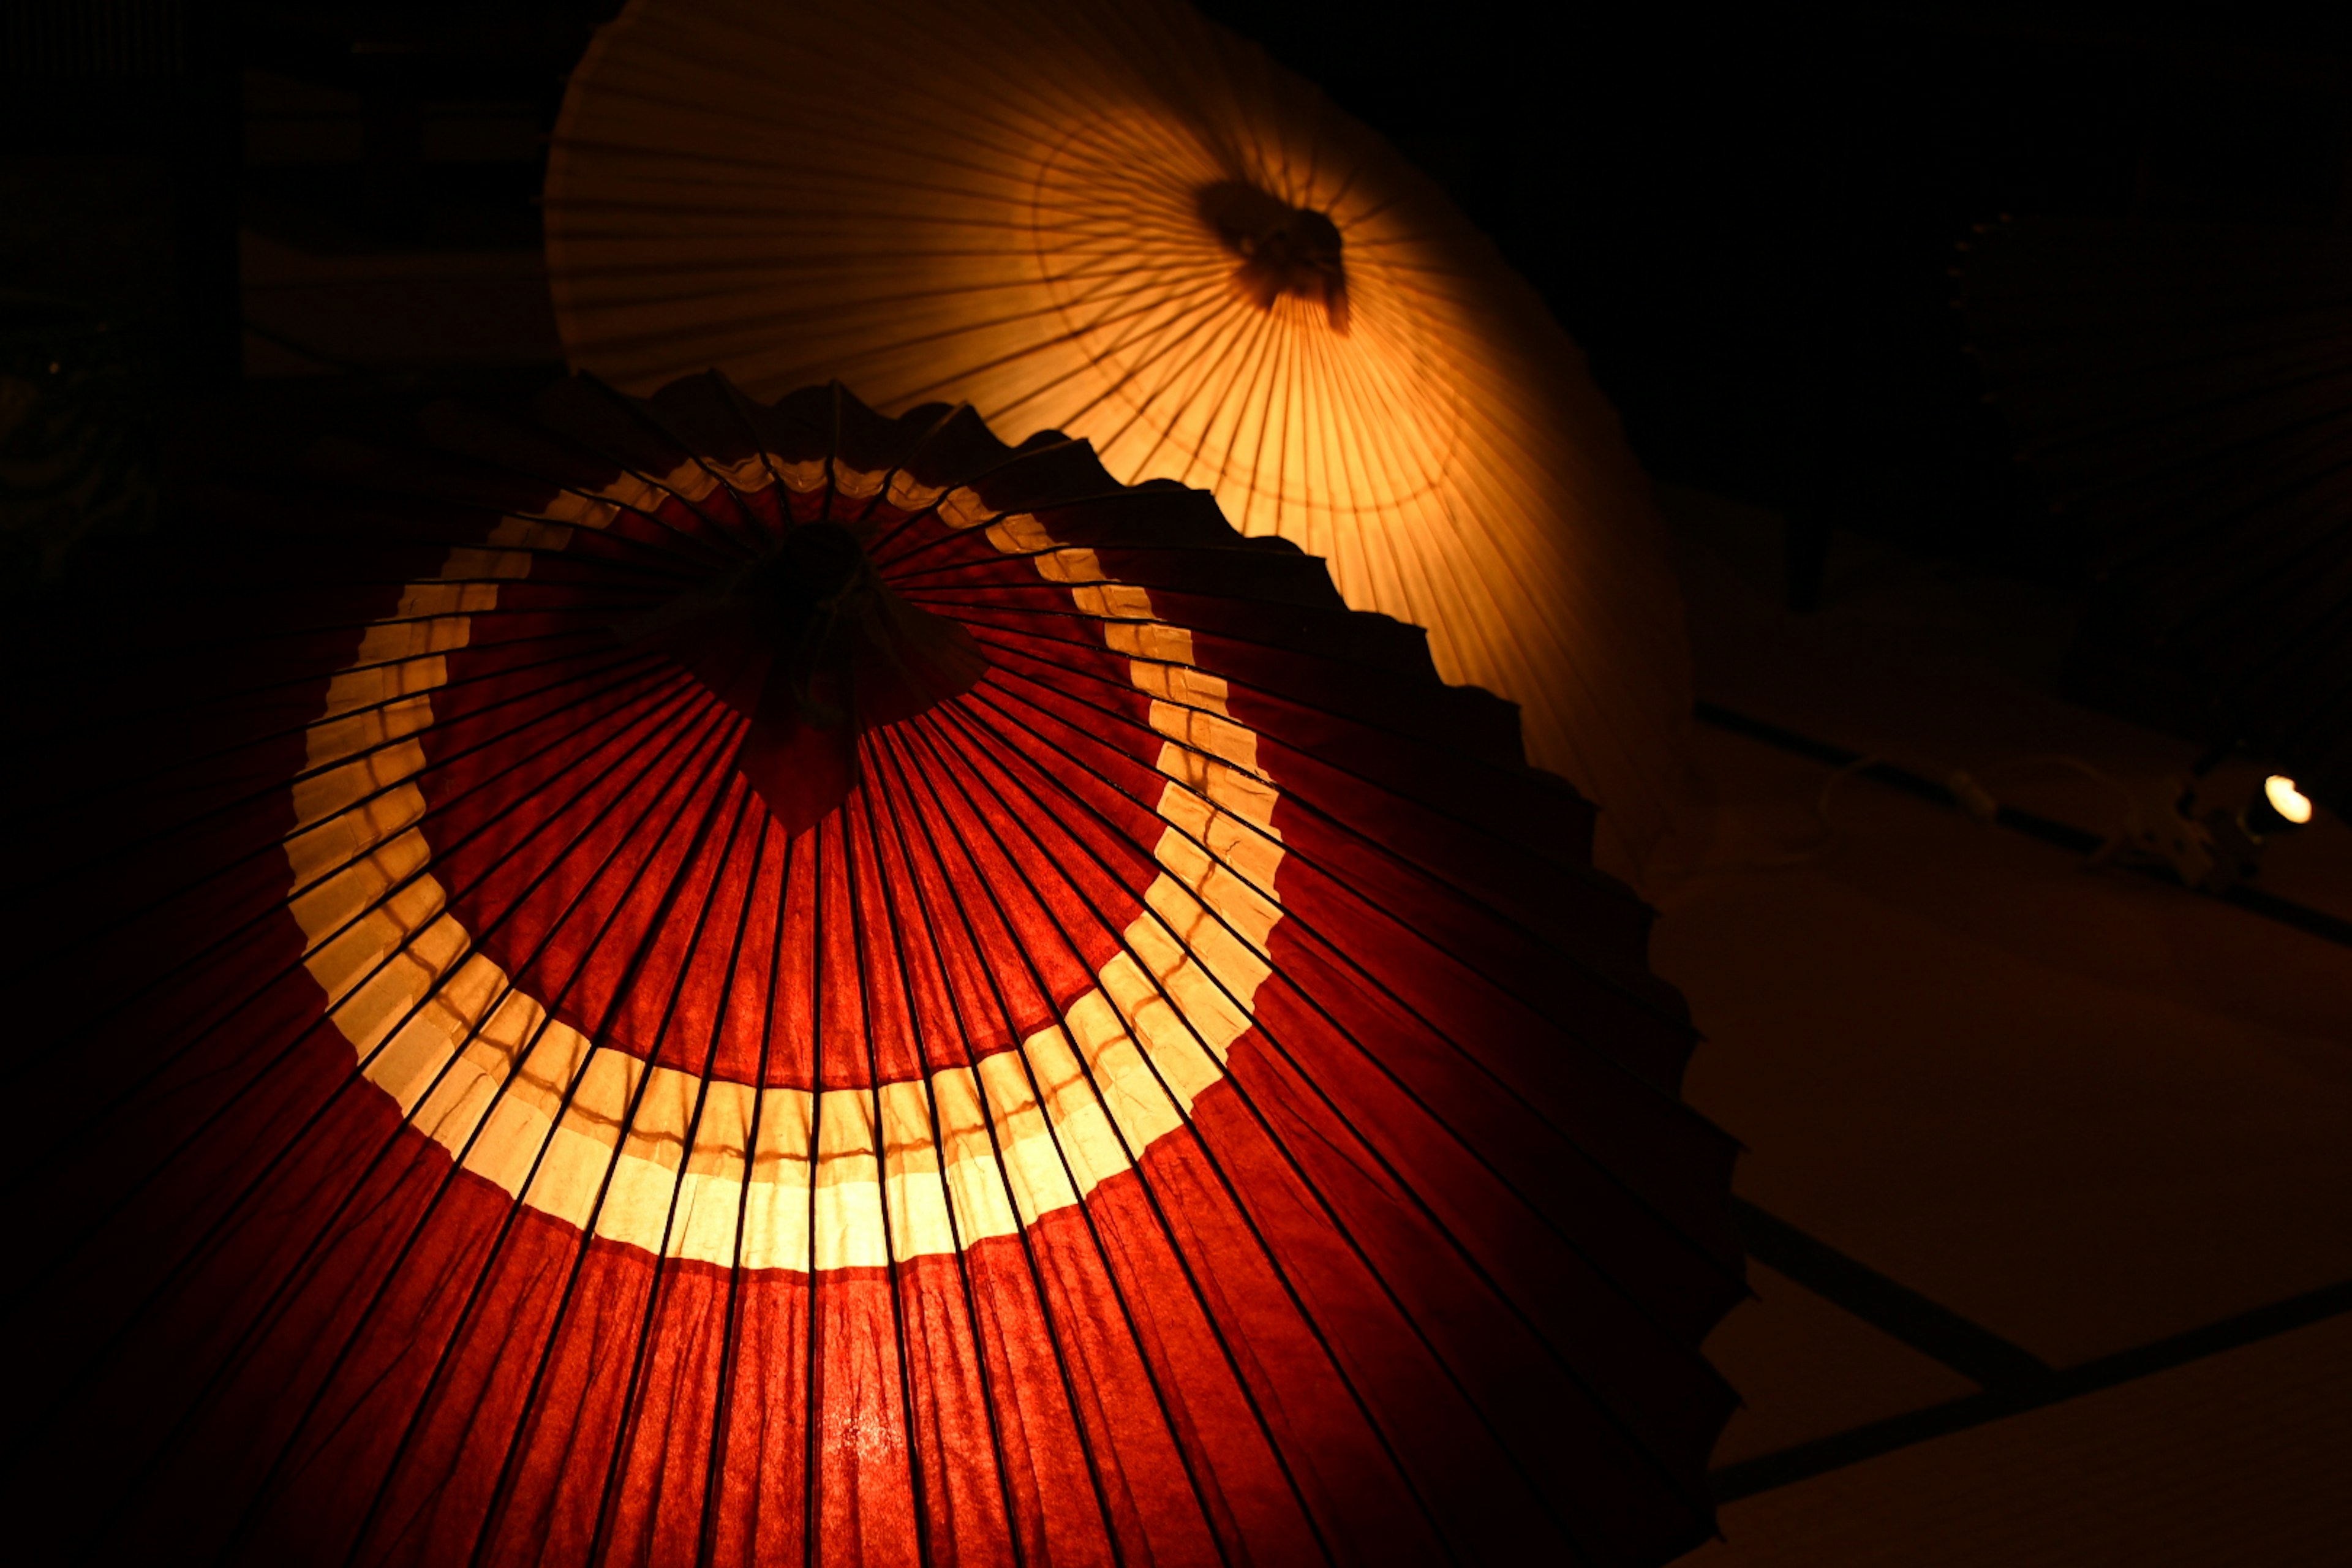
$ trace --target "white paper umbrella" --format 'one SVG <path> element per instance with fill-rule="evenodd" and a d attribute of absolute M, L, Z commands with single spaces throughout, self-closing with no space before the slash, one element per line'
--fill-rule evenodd
<path fill-rule="evenodd" d="M 1487 242 L 1384 142 L 1259 53 L 1174 3 L 774 4 L 760 0 L 642 0 L 603 31 L 575 73 L 550 159 L 547 248 L 560 322 L 573 362 L 635 392 L 713 363 L 761 396 L 839 374 L 888 412 L 940 397 L 967 399 L 1009 438 L 1052 427 L 1091 440 L 1120 479 L 1168 477 L 1213 491 L 1243 532 L 1281 534 L 1328 561 L 1346 602 L 1426 627 L 1440 674 L 1520 703 L 1530 760 L 1565 775 L 1603 806 L 1603 862 L 1631 871 L 1666 830 L 1684 781 L 1677 733 L 1690 697 L 1680 600 L 1645 484 L 1573 346 Z"/>

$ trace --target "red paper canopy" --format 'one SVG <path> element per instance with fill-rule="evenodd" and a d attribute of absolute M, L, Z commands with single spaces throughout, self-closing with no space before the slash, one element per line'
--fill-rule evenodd
<path fill-rule="evenodd" d="M 568 382 L 526 420 L 437 410 L 428 452 L 325 447 L 283 483 L 247 485 L 169 579 L 92 610 L 25 721 L 47 732 L 16 821 L 35 896 L 10 940 L 35 967 L 28 1230 L 13 1405 L 38 1443 L 15 1481 L 16 1514 L 101 1557 L 362 1562 L 1663 1562 L 1708 1528 L 1702 1465 L 1730 1400 L 1695 1347 L 1741 1288 L 1726 1209 L 1730 1146 L 1674 1092 L 1691 1038 L 1677 999 L 1643 969 L 1646 910 L 1589 868 L 1590 809 L 1520 761 L 1507 708 L 1434 679 L 1417 631 L 1342 607 L 1318 563 L 1277 541 L 1243 542 L 1196 491 L 1113 484 L 1083 445 L 1044 437 L 1009 450 L 962 409 L 880 418 L 835 387 L 758 405 L 713 375 L 639 400 Z"/>

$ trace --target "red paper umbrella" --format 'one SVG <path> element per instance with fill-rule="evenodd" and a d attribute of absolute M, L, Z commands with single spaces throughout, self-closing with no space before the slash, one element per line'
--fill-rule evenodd
<path fill-rule="evenodd" d="M 16 779 L 19 872 L 19 1203 L 13 1516 L 56 1549 L 143 1562 L 1663 1562 L 1708 1528 L 1702 1466 L 1729 1399 L 1695 1346 L 1741 1287 L 1726 1208 L 1729 1144 L 1676 1099 L 1689 1028 L 1641 960 L 1646 911 L 1586 865 L 1589 813 L 1519 761 L 1507 708 L 1438 682 L 1410 629 L 1342 607 L 1317 561 L 1232 533 L 1202 494 L 1111 483 L 1084 445 L 1046 437 L 1007 449 L 963 409 L 881 418 L 834 388 L 761 406 L 709 375 L 639 400 L 567 382 L 529 419 L 436 413 L 432 453 L 325 447 L 294 484 L 246 483 L 162 578 L 39 629 L 41 763 Z"/>

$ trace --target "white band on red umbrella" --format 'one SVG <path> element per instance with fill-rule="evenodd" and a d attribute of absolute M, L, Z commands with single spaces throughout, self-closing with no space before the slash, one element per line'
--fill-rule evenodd
<path fill-rule="evenodd" d="M 496 609 L 499 580 L 527 576 L 535 549 L 562 549 L 574 527 L 606 528 L 624 508 L 649 510 L 672 495 L 697 501 L 725 479 L 741 492 L 767 487 L 772 470 L 802 494 L 827 483 L 856 499 L 880 493 L 884 476 L 756 458 L 730 468 L 690 463 L 655 484 L 631 475 L 596 493 L 568 493 L 541 516 L 503 518 L 482 546 L 453 550 L 436 578 L 410 584 L 393 615 L 372 625 L 308 731 L 308 769 L 294 791 L 292 910 L 306 936 L 306 963 L 368 1079 L 467 1168 L 532 1207 L 616 1242 L 728 1267 L 797 1269 L 869 1267 L 1004 1235 L 1082 1198 L 1179 1126 L 1249 1022 L 1278 909 L 1276 790 L 1256 763 L 1256 735 L 1232 718 L 1223 679 L 1195 666 L 1190 631 L 1160 619 L 1145 589 L 1107 578 L 1094 552 L 1055 542 L 1034 515 L 992 513 L 974 494 L 888 479 L 890 502 L 981 535 L 1066 590 L 1120 653 L 1160 735 L 1160 873 L 1095 987 L 1018 1047 L 918 1079 L 821 1092 L 698 1078 L 591 1041 L 517 987 L 451 912 L 423 832 L 422 732 L 435 721 L 430 693 L 448 679 L 445 654 L 469 642 L 472 616 Z"/>

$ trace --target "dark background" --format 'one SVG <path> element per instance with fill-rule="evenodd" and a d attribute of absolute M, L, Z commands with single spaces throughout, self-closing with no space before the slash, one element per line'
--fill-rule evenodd
<path fill-rule="evenodd" d="M 1580 343 L 1651 471 L 1787 514 L 1797 590 L 1833 527 L 2062 584 L 2080 576 L 2078 543 L 2020 465 L 1966 355 L 1951 270 L 1970 227 L 2007 213 L 2098 213 L 2337 228 L 2352 218 L 2352 9 L 2207 4 L 1580 5 L 1207 0 L 1205 10 L 1318 84 L 1439 179 L 1545 297 Z M 12 0 L 0 27 L 0 286 L 9 290 L 11 352 L 35 373 L 93 314 L 147 334 L 173 395 L 234 384 L 245 340 L 236 249 L 238 226 L 311 255 L 536 249 L 541 151 L 569 68 L 612 0 Z"/>

